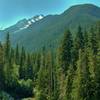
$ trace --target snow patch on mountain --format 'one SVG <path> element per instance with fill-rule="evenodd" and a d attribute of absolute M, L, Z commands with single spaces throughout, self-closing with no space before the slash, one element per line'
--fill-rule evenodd
<path fill-rule="evenodd" d="M 44 16 L 42 15 L 37 15 L 27 20 L 27 22 L 25 22 L 25 23 L 22 27 L 21 26 L 19 30 L 22 30 L 27 28 L 34 23 L 44 18 Z M 24 23 L 22 21 L 19 23 Z"/>

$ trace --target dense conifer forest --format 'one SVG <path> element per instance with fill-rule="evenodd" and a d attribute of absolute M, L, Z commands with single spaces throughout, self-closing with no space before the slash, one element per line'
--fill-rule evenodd
<path fill-rule="evenodd" d="M 71 30 L 66 29 L 66 30 L 58 47 L 54 50 L 45 48 L 45 45 L 40 51 L 36 52 L 30 52 L 26 51 L 24 47 L 20 48 L 20 44 L 16 44 L 16 48 L 13 48 L 10 41 L 10 37 L 9 32 L 6 37 L 6 41 L 4 43 L 0 43 L 0 100 L 23 100 L 21 99 L 30 97 L 34 100 L 100 100 L 100 23 L 99 21 L 96 25 L 92 26 L 90 30 L 88 32 L 86 29 L 82 29 L 81 26 L 78 27 L 77 32 L 75 37 L 72 36 L 71 31 Z"/>

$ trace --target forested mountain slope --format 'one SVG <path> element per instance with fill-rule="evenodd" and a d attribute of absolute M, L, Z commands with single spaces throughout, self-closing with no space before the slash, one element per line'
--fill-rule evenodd
<path fill-rule="evenodd" d="M 24 100 L 23 98 L 27 98 L 26 100 L 99 100 L 100 98 L 100 22 L 93 26 L 95 27 L 91 27 L 89 33 L 85 30 L 86 31 L 82 32 L 82 28 L 79 26 L 75 37 L 73 38 L 72 34 L 69 29 L 66 31 L 61 39 L 62 40 L 59 45 L 59 47 L 54 51 L 52 51 L 49 47 L 46 51 L 46 47 L 42 48 L 42 50 L 35 52 L 31 53 L 26 51 L 24 47 L 20 50 L 19 49 L 20 44 L 16 46 L 16 50 L 12 47 L 9 34 L 7 34 L 5 43 L 0 43 L 0 100 Z"/>

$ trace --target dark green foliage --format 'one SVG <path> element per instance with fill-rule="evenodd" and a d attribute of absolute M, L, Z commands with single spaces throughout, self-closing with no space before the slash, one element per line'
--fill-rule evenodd
<path fill-rule="evenodd" d="M 75 41 L 76 45 L 75 43 L 77 49 L 79 50 L 80 49 L 84 49 L 84 36 L 82 30 L 82 29 L 79 25 L 78 30 L 78 31 L 76 35 Z"/>
<path fill-rule="evenodd" d="M 81 49 L 81 50 L 84 50 L 85 47 L 85 43 L 87 43 L 87 39 L 86 38 L 89 38 L 84 36 L 86 36 L 86 31 L 85 34 L 83 33 L 81 26 L 78 27 L 78 30 L 75 39 L 74 39 L 74 47 L 73 47 L 73 65 L 74 65 L 74 69 L 76 69 L 76 62 L 77 62 L 79 56 L 79 51 Z M 86 41 L 86 42 L 85 42 Z"/>
<path fill-rule="evenodd" d="M 41 63 L 41 54 L 37 53 L 34 55 L 33 56 L 33 68 L 34 72 L 33 70 L 34 76 L 34 80 L 36 80 L 38 76 L 38 73 L 40 69 Z"/>
<path fill-rule="evenodd" d="M 99 47 L 98 52 L 96 56 L 96 66 L 94 66 L 95 68 L 95 75 L 94 79 L 95 85 L 95 94 L 96 100 L 99 100 L 100 96 L 100 49 Z"/>
<path fill-rule="evenodd" d="M 4 66 L 4 54 L 3 50 L 4 50 L 2 45 L 0 41 L 0 87 L 1 85 L 0 89 L 2 87 L 2 83 L 4 80 L 4 70 L 3 72 Z"/>
<path fill-rule="evenodd" d="M 11 49 L 9 57 L 9 62 L 12 66 L 14 64 L 15 58 L 14 51 L 11 47 Z"/>
<path fill-rule="evenodd" d="M 87 31 L 85 29 L 84 34 L 84 47 L 86 50 L 89 46 L 89 35 Z"/>
<path fill-rule="evenodd" d="M 21 53 L 20 62 L 19 73 L 20 79 L 26 78 L 25 77 L 26 71 L 25 64 L 25 60 L 26 56 L 25 51 L 23 46 L 22 49 Z"/>
<path fill-rule="evenodd" d="M 90 36 L 91 45 L 90 43 L 91 49 L 92 49 L 94 54 L 97 54 L 98 46 L 98 40 L 97 42 L 98 38 L 97 40 L 97 34 L 93 28 L 91 28 L 91 38 Z"/>
<path fill-rule="evenodd" d="M 72 36 L 69 30 L 66 32 L 65 32 L 61 45 L 59 51 L 59 66 L 62 67 L 63 72 L 66 74 L 69 66 L 72 62 L 72 51 L 73 43 Z"/>
<path fill-rule="evenodd" d="M 19 54 L 20 56 L 19 51 L 19 47 L 17 43 L 15 54 L 15 62 L 18 66 L 20 59 Z"/>
<path fill-rule="evenodd" d="M 72 89 L 73 79 L 75 74 L 74 69 L 72 65 L 70 65 L 70 67 L 68 71 L 68 74 L 66 78 L 66 100 L 72 100 L 71 93 L 72 93 Z"/>
<path fill-rule="evenodd" d="M 86 53 L 87 52 L 83 53 L 82 50 L 80 50 L 79 53 L 79 59 L 77 63 L 77 67 L 76 74 L 74 81 L 75 82 L 74 85 L 73 93 L 74 91 L 73 99 L 76 100 L 82 100 L 86 99 L 87 100 L 91 100 L 91 88 L 92 90 L 91 86 L 91 82 L 89 69 L 88 62 L 88 57 Z"/>
<path fill-rule="evenodd" d="M 33 67 L 31 59 L 30 54 L 28 54 L 27 58 L 26 71 L 26 78 L 29 79 L 34 79 Z"/>
<path fill-rule="evenodd" d="M 33 54 L 32 55 L 29 51 L 28 54 L 23 46 L 21 52 L 18 45 L 17 45 L 15 49 L 11 47 L 11 44 L 9 34 L 7 36 L 6 41 L 4 44 L 0 43 L 0 94 L 0 99 L 3 98 L 6 100 L 4 94 L 2 94 L 2 90 L 8 93 L 16 99 L 19 100 L 26 97 L 34 97 L 34 99 L 39 100 L 99 100 L 100 96 L 100 45 L 100 41 L 98 36 L 99 34 L 99 24 L 96 24 L 96 25 L 93 30 L 89 31 L 88 33 L 85 29 L 85 32 L 79 25 L 78 30 L 76 36 L 73 40 L 73 38 L 70 31 L 66 31 L 63 37 L 59 48 L 57 48 L 57 52 L 53 50 L 51 45 L 50 44 L 47 46 L 42 48 L 41 52 L 33 52 Z"/>
<path fill-rule="evenodd" d="M 24 81 L 23 79 L 19 81 L 19 85 L 17 89 L 17 92 L 20 97 L 24 97 L 33 96 L 33 81 L 31 79 L 25 80 Z"/>
<path fill-rule="evenodd" d="M 8 33 L 6 38 L 5 49 L 5 60 L 9 60 L 10 50 L 10 44 L 11 46 L 10 41 L 9 33 Z"/>

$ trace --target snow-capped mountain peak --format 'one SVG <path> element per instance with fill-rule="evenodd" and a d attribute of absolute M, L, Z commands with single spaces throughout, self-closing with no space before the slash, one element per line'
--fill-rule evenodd
<path fill-rule="evenodd" d="M 22 24 L 22 27 L 20 27 L 20 30 L 22 30 L 29 27 L 30 25 L 44 18 L 44 15 L 37 15 L 33 17 L 29 19 L 28 19 L 23 22 L 23 20 L 21 20 L 20 24 Z M 18 21 L 18 23 L 19 23 L 19 22 Z M 24 23 L 24 24 L 23 25 L 23 23 Z"/>
<path fill-rule="evenodd" d="M 42 15 L 40 15 L 39 18 L 40 19 L 44 18 L 44 16 Z"/>
<path fill-rule="evenodd" d="M 40 20 L 44 18 L 44 16 L 42 15 L 37 15 L 32 18 L 31 19 L 32 22 L 35 22 Z"/>

